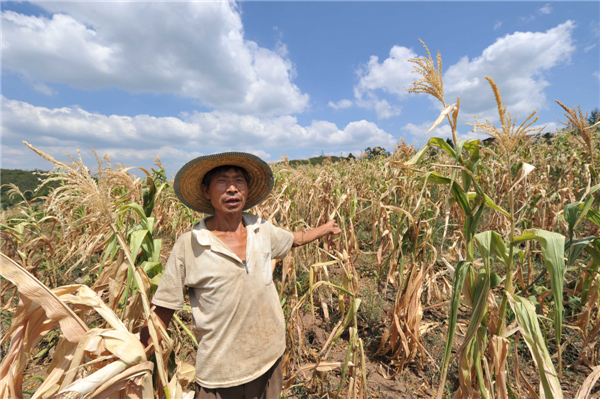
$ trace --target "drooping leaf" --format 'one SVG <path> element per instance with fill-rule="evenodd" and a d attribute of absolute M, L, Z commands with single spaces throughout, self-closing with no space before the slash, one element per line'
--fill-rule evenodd
<path fill-rule="evenodd" d="M 120 208 L 119 209 L 118 213 L 121 214 L 127 212 L 128 208 L 133 210 L 141 217 L 142 221 L 146 222 L 147 221 L 147 217 L 144 210 L 141 205 L 132 202 L 125 205 Z"/>
<path fill-rule="evenodd" d="M 576 399 L 590 399 L 592 390 L 600 377 L 600 366 L 595 366 L 589 376 L 586 378 L 577 394 Z"/>
<path fill-rule="evenodd" d="M 137 256 L 140 248 L 145 239 L 148 234 L 148 230 L 143 229 L 141 230 L 137 230 L 132 233 L 130 239 L 130 248 L 133 259 L 135 259 Z"/>
<path fill-rule="evenodd" d="M 559 379 L 546 346 L 544 338 L 540 328 L 534 305 L 527 299 L 508 293 L 507 292 L 510 306 L 515 314 L 519 329 L 528 347 L 539 372 L 541 397 L 548 399 L 562 399 L 563 395 Z"/>
<path fill-rule="evenodd" d="M 536 239 L 540 245 L 546 268 L 550 276 L 551 289 L 554 297 L 554 320 L 555 336 L 557 344 L 560 348 L 563 319 L 563 293 L 564 275 L 566 271 L 564 260 L 565 237 L 558 233 L 550 232 L 540 229 L 531 229 L 526 231 L 520 236 L 515 238 L 513 242 L 517 243 L 532 239 Z M 560 355 L 559 362 L 561 362 Z"/>
<path fill-rule="evenodd" d="M 452 158 L 456 158 L 456 152 L 444 139 L 434 137 L 429 139 L 427 143 L 423 147 L 423 148 L 416 153 L 411 159 L 403 164 L 407 166 L 412 166 L 418 164 L 421 159 L 426 152 L 432 147 L 436 147 L 440 148 L 448 153 Z"/>
<path fill-rule="evenodd" d="M 442 123 L 446 116 L 456 108 L 456 104 L 452 104 L 447 106 L 443 109 L 438 117 L 434 123 L 430 128 L 425 134 L 426 135 Z"/>
<path fill-rule="evenodd" d="M 460 299 L 466 275 L 471 264 L 470 262 L 460 261 L 456 267 L 454 275 L 450 312 L 448 320 L 448 330 L 441 372 L 441 379 L 437 398 L 440 399 L 443 392 L 444 387 L 452 350 L 457 323 L 458 311 L 460 304 Z"/>
<path fill-rule="evenodd" d="M 81 338 L 88 330 L 86 325 L 73 311 L 40 281 L 11 259 L 4 254 L 0 254 L 0 272 L 3 277 L 15 284 L 20 293 L 41 306 L 46 313 L 47 317 L 60 323 L 61 329 L 66 338 L 71 342 L 78 342 Z"/>
<path fill-rule="evenodd" d="M 532 165 L 525 162 L 523 162 L 520 169 L 518 174 L 516 177 L 512 187 L 508 190 L 510 191 L 512 190 L 524 179 L 536 168 Z"/>
<path fill-rule="evenodd" d="M 510 218 L 510 213 L 494 203 L 494 201 L 485 194 L 484 193 L 485 199 L 485 203 L 484 201 L 485 206 L 498 212 L 504 215 L 505 216 Z M 473 192 L 469 192 L 468 197 L 470 201 L 474 200 L 477 195 L 477 193 Z"/>

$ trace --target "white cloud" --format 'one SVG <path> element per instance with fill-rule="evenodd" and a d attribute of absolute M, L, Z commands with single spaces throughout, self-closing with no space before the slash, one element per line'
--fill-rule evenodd
<path fill-rule="evenodd" d="M 503 101 L 513 116 L 525 117 L 535 109 L 547 108 L 547 100 L 543 89 L 550 84 L 544 78 L 544 72 L 561 63 L 569 62 L 575 47 L 573 43 L 572 34 L 575 24 L 570 20 L 544 32 L 518 32 L 502 37 L 483 51 L 482 55 L 471 60 L 464 56 L 459 62 L 449 67 L 444 77 L 444 87 L 446 100 L 454 102 L 455 97 L 461 97 L 460 114 L 463 120 L 472 121 L 475 114 L 482 118 L 497 119 L 496 105 L 493 93 L 488 83 L 484 78 L 486 75 L 494 79 L 501 92 Z"/>
<path fill-rule="evenodd" d="M 551 13 L 553 9 L 550 3 L 546 3 L 546 4 L 537 10 L 540 14 L 544 14 L 546 15 Z"/>
<path fill-rule="evenodd" d="M 459 130 L 464 131 L 464 122 L 472 122 L 475 114 L 482 118 L 497 119 L 496 105 L 493 93 L 484 76 L 490 76 L 498 85 L 503 99 L 513 116 L 526 117 L 535 109 L 539 110 L 547 107 L 547 101 L 544 89 L 550 84 L 544 77 L 545 72 L 561 63 L 569 62 L 575 47 L 573 43 L 572 34 L 575 24 L 570 20 L 544 32 L 517 32 L 501 37 L 483 51 L 481 55 L 472 59 L 465 56 L 455 64 L 447 67 L 444 76 L 444 89 L 446 101 L 451 104 L 460 96 Z M 354 87 L 355 104 L 362 107 L 376 110 L 379 120 L 400 114 L 400 106 L 378 98 L 378 94 L 385 93 L 398 100 L 405 100 L 409 94 L 406 90 L 419 76 L 411 73 L 414 67 L 407 60 L 418 56 L 412 50 L 404 47 L 394 46 L 390 52 L 390 56 L 381 63 L 376 55 L 371 57 L 367 65 L 358 71 L 359 83 Z M 436 107 L 441 107 L 438 101 L 432 98 Z"/>
<path fill-rule="evenodd" d="M 409 86 L 415 77 L 412 73 L 413 69 L 413 65 L 407 60 L 418 56 L 412 50 L 401 46 L 395 46 L 390 50 L 389 57 L 380 64 L 378 56 L 372 56 L 367 64 L 362 68 L 357 71 L 359 78 L 359 82 L 354 88 L 354 93 L 357 105 L 364 108 L 375 110 L 379 119 L 386 119 L 400 114 L 401 110 L 399 106 L 390 105 L 386 99 L 380 100 L 377 94 L 378 91 L 390 94 L 400 99 L 406 98 L 409 94 L 404 88 Z"/>
<path fill-rule="evenodd" d="M 353 102 L 347 99 L 343 99 L 335 103 L 329 100 L 328 106 L 336 110 L 341 109 L 343 109 L 351 107 L 353 104 Z"/>
<path fill-rule="evenodd" d="M 389 53 L 389 57 L 380 64 L 377 56 L 371 56 L 368 64 L 357 72 L 360 78 L 358 85 L 354 87 L 355 96 L 360 99 L 364 93 L 379 90 L 395 95 L 401 98 L 406 97 L 407 93 L 404 88 L 410 84 L 415 76 L 412 74 L 413 68 L 413 64 L 409 63 L 408 59 L 418 56 L 412 50 L 401 46 L 393 46 Z"/>
<path fill-rule="evenodd" d="M 598 71 L 597 71 L 593 73 L 594 78 L 595 76 L 600 82 L 600 72 Z"/>
<path fill-rule="evenodd" d="M 308 106 L 309 97 L 291 82 L 296 72 L 283 43 L 279 42 L 274 51 L 260 47 L 254 42 L 245 40 L 240 13 L 235 3 L 225 2 L 141 3 L 137 2 L 111 3 L 97 2 L 79 3 L 71 2 L 63 3 L 43 2 L 38 5 L 53 14 L 50 18 L 24 15 L 11 11 L 3 11 L 3 67 L 34 82 L 64 83 L 76 88 L 91 90 L 114 87 L 136 93 L 171 93 L 199 100 L 204 106 L 239 113 L 269 116 L 301 112 Z M 49 92 L 44 86 L 38 86 L 43 91 Z"/>
<path fill-rule="evenodd" d="M 597 46 L 597 43 L 595 43 L 593 44 L 588 46 L 584 48 L 584 52 L 586 52 L 586 53 L 592 50 L 593 49 Z"/>
<path fill-rule="evenodd" d="M 499 29 L 502 25 L 502 23 L 503 22 L 500 21 L 496 22 L 493 28 L 495 30 Z"/>
<path fill-rule="evenodd" d="M 260 117 L 236 114 L 228 111 L 196 112 L 175 117 L 153 117 L 148 115 L 126 116 L 91 113 L 77 107 L 67 107 L 52 109 L 34 106 L 24 102 L 2 98 L 3 130 L 3 142 L 2 151 L 5 156 L 11 155 L 10 151 L 22 148 L 21 140 L 27 135 L 27 140 L 36 146 L 73 153 L 77 146 L 84 148 L 95 147 L 99 154 L 108 153 L 126 164 L 138 164 L 142 161 L 150 162 L 154 153 L 180 166 L 184 161 L 204 153 L 233 150 L 251 152 L 266 158 L 272 157 L 266 150 L 289 148 L 289 143 L 294 143 L 295 148 L 321 148 L 333 151 L 350 148 L 364 148 L 368 146 L 389 146 L 395 143 L 393 137 L 373 123 L 363 120 L 349 123 L 343 128 L 338 128 L 336 124 L 325 121 L 313 121 L 309 126 L 300 126 L 294 116 Z M 29 158 L 11 157 L 11 162 L 25 168 L 31 168 Z"/>
<path fill-rule="evenodd" d="M 400 115 L 401 111 L 401 108 L 396 106 L 392 106 L 385 100 L 379 100 L 374 103 L 374 107 L 378 117 L 378 119 L 387 119 L 394 116 Z"/>
<path fill-rule="evenodd" d="M 437 127 L 428 134 L 426 134 L 429 129 L 433 124 L 433 121 L 425 121 L 424 123 L 417 125 L 409 123 L 402 127 L 401 130 L 413 136 L 415 140 L 419 142 L 426 141 L 431 137 L 451 138 L 452 134 L 450 126 L 445 122 L 441 125 Z"/>
<path fill-rule="evenodd" d="M 533 128 L 538 129 L 540 128 L 544 128 L 539 132 L 542 134 L 555 132 L 557 130 L 561 128 L 558 123 L 554 122 L 550 122 L 543 124 L 538 124 L 531 127 Z"/>

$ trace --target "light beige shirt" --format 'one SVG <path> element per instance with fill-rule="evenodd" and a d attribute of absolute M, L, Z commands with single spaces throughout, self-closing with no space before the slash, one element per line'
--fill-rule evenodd
<path fill-rule="evenodd" d="M 243 214 L 243 220 L 247 229 L 246 266 L 226 245 L 207 229 L 204 219 L 179 237 L 167 262 L 161 281 L 152 301 L 155 305 L 179 311 L 183 307 L 185 288 L 188 288 L 193 318 L 194 332 L 199 344 L 196 362 L 196 379 L 200 385 L 209 389 L 236 386 L 252 381 L 268 371 L 285 350 L 285 321 L 272 276 L 271 259 L 284 257 L 291 249 L 293 242 L 293 233 L 276 227 L 252 214 Z"/>

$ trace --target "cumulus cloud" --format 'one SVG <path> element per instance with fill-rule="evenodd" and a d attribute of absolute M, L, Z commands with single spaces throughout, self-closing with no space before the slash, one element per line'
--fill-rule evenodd
<path fill-rule="evenodd" d="M 452 134 L 450 126 L 445 122 L 436 128 L 426 135 L 426 134 L 429 129 L 433 124 L 433 121 L 425 121 L 424 123 L 418 124 L 409 123 L 402 127 L 401 130 L 409 135 L 414 136 L 414 140 L 418 142 L 425 142 L 431 137 L 451 138 Z"/>
<path fill-rule="evenodd" d="M 459 62 L 449 67 L 444 77 L 445 96 L 449 102 L 457 97 L 461 97 L 461 115 L 471 121 L 475 114 L 483 118 L 497 119 L 496 105 L 494 97 L 488 83 L 484 78 L 486 75 L 492 77 L 500 89 L 503 101 L 514 116 L 526 117 L 533 109 L 542 109 L 547 107 L 547 100 L 543 89 L 549 85 L 543 73 L 561 63 L 569 62 L 575 48 L 571 34 L 576 25 L 570 20 L 544 32 L 518 32 L 502 37 L 483 51 L 482 55 L 471 60 L 464 56 Z"/>
<path fill-rule="evenodd" d="M 533 125 L 532 128 L 539 129 L 541 129 L 540 133 L 542 134 L 555 132 L 556 131 L 563 127 L 563 126 L 555 122 L 549 122 L 545 124 L 541 124 Z"/>
<path fill-rule="evenodd" d="M 353 104 L 354 103 L 350 100 L 346 99 L 342 99 L 336 103 L 329 101 L 328 106 L 336 110 L 341 109 L 343 109 L 351 107 Z"/>
<path fill-rule="evenodd" d="M 386 119 L 400 114 L 402 109 L 398 106 L 390 105 L 388 101 L 384 99 L 379 99 L 378 92 L 389 94 L 398 99 L 406 98 L 408 94 L 404 88 L 409 86 L 414 79 L 414 75 L 410 75 L 413 69 L 413 65 L 408 62 L 408 59 L 418 56 L 411 49 L 400 46 L 395 46 L 390 50 L 389 57 L 380 63 L 378 56 L 371 56 L 369 62 L 362 68 L 357 71 L 359 82 L 354 88 L 354 93 L 357 105 L 364 108 L 375 110 L 379 119 Z"/>
<path fill-rule="evenodd" d="M 412 50 L 401 46 L 393 46 L 389 53 L 389 57 L 380 64 L 377 56 L 371 56 L 368 64 L 357 72 L 360 78 L 358 85 L 353 89 L 357 98 L 361 98 L 364 93 L 379 90 L 396 95 L 400 98 L 407 97 L 407 92 L 403 89 L 410 84 L 413 79 L 412 73 L 413 65 L 407 60 L 418 56 Z"/>
<path fill-rule="evenodd" d="M 340 129 L 335 123 L 324 121 L 313 121 L 309 126 L 300 126 L 294 116 L 260 117 L 236 114 L 228 111 L 196 112 L 173 117 L 155 117 L 147 115 L 126 116 L 92 113 L 77 107 L 49 108 L 34 106 L 25 102 L 2 98 L 3 128 L 3 155 L 10 155 L 10 151 L 21 148 L 21 141 L 25 134 L 32 144 L 55 150 L 66 149 L 72 153 L 77 146 L 86 147 L 94 146 L 100 154 L 107 153 L 127 163 L 136 163 L 143 160 L 150 161 L 154 153 L 180 163 L 202 153 L 233 150 L 251 152 L 270 159 L 269 149 L 278 150 L 289 148 L 289 143 L 294 143 L 296 148 L 321 148 L 330 150 L 393 145 L 395 141 L 392 136 L 381 129 L 375 123 L 364 120 L 352 122 Z M 27 164 L 28 160 L 11 156 L 12 162 L 20 163 L 22 167 L 31 168 Z"/>
<path fill-rule="evenodd" d="M 497 119 L 496 103 L 489 85 L 485 79 L 486 75 L 492 77 L 500 89 L 504 102 L 514 116 L 525 117 L 535 109 L 539 110 L 547 107 L 547 101 L 544 89 L 550 84 L 544 77 L 545 72 L 560 64 L 569 62 L 575 47 L 571 36 L 576 24 L 570 20 L 544 32 L 516 32 L 499 38 L 475 58 L 463 57 L 455 64 L 447 67 L 444 77 L 444 89 L 446 101 L 454 103 L 457 97 L 461 97 L 461 106 L 458 123 L 472 122 L 474 115 L 492 120 Z M 379 118 L 383 119 L 400 114 L 401 109 L 399 105 L 380 99 L 379 95 L 384 93 L 398 101 L 406 99 L 409 93 L 403 88 L 409 87 L 418 76 L 411 74 L 413 67 L 407 60 L 418 56 L 414 51 L 405 47 L 395 46 L 390 50 L 390 56 L 381 63 L 376 55 L 371 57 L 367 65 L 358 70 L 359 82 L 354 88 L 356 105 L 376 111 Z M 432 99 L 437 107 L 441 107 L 438 101 Z"/>
<path fill-rule="evenodd" d="M 137 93 L 168 93 L 196 99 L 207 107 L 245 114 L 269 116 L 302 112 L 308 106 L 309 98 L 292 81 L 296 72 L 293 64 L 287 56 L 287 49 L 283 43 L 278 43 L 275 50 L 269 50 L 245 39 L 240 13 L 235 3 L 223 2 L 141 3 L 137 2 L 111 3 L 41 2 L 39 6 L 51 13 L 51 17 L 23 15 L 12 11 L 3 11 L 3 67 L 33 82 L 64 83 L 76 88 L 89 90 L 115 88 Z M 37 84 L 40 91 L 50 94 L 48 86 Z"/>

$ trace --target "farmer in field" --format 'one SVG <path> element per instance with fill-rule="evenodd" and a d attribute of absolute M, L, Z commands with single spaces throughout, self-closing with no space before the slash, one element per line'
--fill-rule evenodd
<path fill-rule="evenodd" d="M 153 302 L 157 315 L 167 327 L 175 311 L 182 309 L 186 286 L 189 292 L 195 334 L 199 344 L 196 362 L 196 398 L 226 399 L 233 398 L 279 399 L 283 382 L 281 361 L 285 348 L 285 328 L 284 317 L 272 276 L 271 260 L 285 257 L 293 246 L 300 246 L 329 234 L 339 234 L 340 230 L 334 220 L 314 229 L 300 232 L 289 232 L 244 211 L 258 204 L 266 198 L 273 186 L 273 176 L 269 166 L 258 157 L 245 153 L 231 152 L 200 157 L 188 162 L 176 175 L 174 186 L 176 195 L 189 208 L 213 215 L 204 219 L 178 238 L 169 258 Z M 149 342 L 146 328 L 142 333 L 142 343 Z"/>

